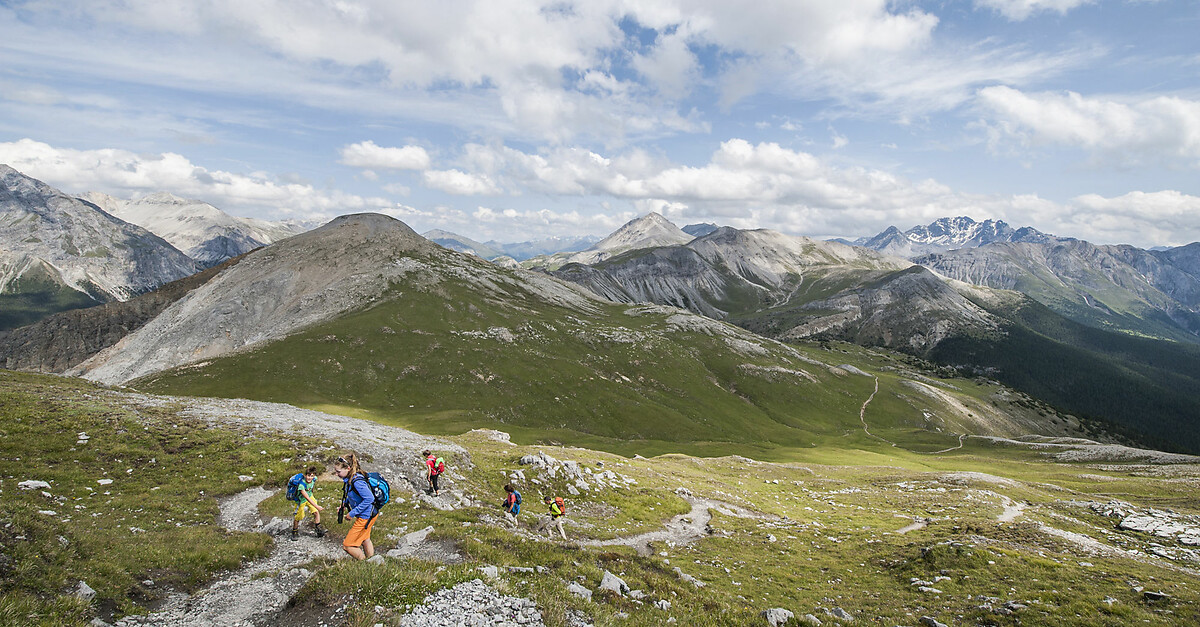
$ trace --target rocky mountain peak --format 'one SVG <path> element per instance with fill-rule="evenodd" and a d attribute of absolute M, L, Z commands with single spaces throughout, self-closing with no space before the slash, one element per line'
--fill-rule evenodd
<path fill-rule="evenodd" d="M 197 268 L 191 260 L 152 233 L 100 210 L 95 205 L 70 196 L 43 182 L 27 176 L 8 166 L 0 166 L 0 275 L 0 293 L 27 294 L 49 304 L 45 314 L 60 310 L 50 305 L 75 292 L 79 295 L 69 299 L 75 306 L 128 298 L 193 273 Z"/>
<path fill-rule="evenodd" d="M 568 261 L 575 263 L 592 264 L 629 250 L 686 244 L 694 239 L 660 214 L 652 212 L 628 222 L 610 235 L 590 248 L 570 257 Z"/>

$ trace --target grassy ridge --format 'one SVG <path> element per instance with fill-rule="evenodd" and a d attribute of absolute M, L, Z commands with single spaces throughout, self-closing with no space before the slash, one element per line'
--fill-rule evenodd
<path fill-rule="evenodd" d="M 1200 346 L 1155 340 L 1100 330 L 1065 319 L 1037 302 L 1026 301 L 1021 306 L 994 312 L 1011 321 L 1004 334 L 990 337 L 960 336 L 946 340 L 932 351 L 930 358 L 969 372 L 980 372 L 1045 401 L 1063 411 L 1105 421 L 1127 436 L 1159 449 L 1200 454 L 1200 373 Z"/>
<path fill-rule="evenodd" d="M 409 286 L 397 286 L 398 295 L 370 309 L 316 327 L 258 349 L 216 360 L 199 367 L 184 367 L 134 383 L 141 388 L 169 393 L 255 398 L 329 407 L 355 407 L 428 433 L 450 433 L 481 425 L 579 433 L 590 438 L 684 442 L 726 441 L 810 446 L 814 434 L 834 431 L 870 392 L 870 379 L 836 374 L 797 359 L 784 348 L 761 342 L 765 348 L 701 331 L 668 330 L 668 314 L 625 315 L 626 306 L 605 305 L 587 320 L 575 311 L 543 305 L 531 298 L 518 303 L 484 303 L 469 286 L 443 283 L 434 297 L 418 294 Z"/>
<path fill-rule="evenodd" d="M 86 622 L 89 609 L 69 595 L 80 580 L 97 591 L 97 604 L 102 613 L 134 613 L 168 589 L 190 590 L 207 580 L 214 572 L 236 567 L 244 559 L 265 555 L 272 540 L 263 534 L 230 533 L 216 525 L 217 497 L 232 494 L 255 484 L 239 481 L 238 474 L 254 474 L 258 483 L 279 484 L 291 473 L 298 450 L 315 450 L 315 444 L 289 437 L 265 438 L 260 434 L 213 427 L 176 415 L 171 408 L 141 408 L 134 411 L 106 399 L 98 388 L 73 380 L 0 371 L 0 547 L 0 624 L 72 624 Z M 46 481 L 51 488 L 28 490 L 17 487 L 24 480 Z M 91 437 L 87 444 L 76 444 L 80 431 Z"/>

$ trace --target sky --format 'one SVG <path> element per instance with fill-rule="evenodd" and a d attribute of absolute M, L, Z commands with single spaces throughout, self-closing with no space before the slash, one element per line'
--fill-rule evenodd
<path fill-rule="evenodd" d="M 961 214 L 1108 244 L 1171 246 L 1200 241 L 1200 4 L 1192 0 L 815 0 L 736 2 L 725 0 L 446 0 L 0 0 L 0 161 L 69 193 L 100 191 L 127 199 L 161 191 L 205 201 L 234 215 L 271 219 L 325 220 L 344 213 L 375 211 L 394 216 L 420 232 L 441 228 L 481 241 L 517 242 L 553 236 L 604 235 L 637 216 L 656 210 L 680 226 L 702 222 L 819 237 L 859 237 Z"/>

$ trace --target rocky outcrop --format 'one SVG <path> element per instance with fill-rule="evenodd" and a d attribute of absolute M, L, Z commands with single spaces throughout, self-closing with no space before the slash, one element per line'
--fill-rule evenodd
<path fill-rule="evenodd" d="M 533 600 L 502 595 L 478 578 L 449 588 L 445 588 L 425 597 L 422 603 L 401 617 L 400 624 L 406 627 L 469 627 L 482 626 L 515 627 L 519 625 L 535 627 L 544 625 L 541 613 Z"/>

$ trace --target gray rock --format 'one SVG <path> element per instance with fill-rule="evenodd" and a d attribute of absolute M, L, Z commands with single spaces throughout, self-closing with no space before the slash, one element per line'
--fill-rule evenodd
<path fill-rule="evenodd" d="M 599 588 L 605 590 L 610 590 L 620 595 L 624 595 L 631 590 L 625 581 L 610 572 L 605 570 L 602 580 L 600 584 Z"/>
<path fill-rule="evenodd" d="M 92 601 L 96 595 L 96 591 L 81 580 L 76 587 L 73 594 L 78 598 L 86 602 Z"/>
<path fill-rule="evenodd" d="M 764 618 L 767 623 L 773 627 L 779 627 L 785 624 L 795 616 L 791 611 L 781 608 L 771 608 L 761 612 L 760 617 Z"/>
<path fill-rule="evenodd" d="M 426 528 L 406 534 L 400 540 L 397 547 L 387 552 L 387 557 L 399 558 L 413 555 L 417 550 L 426 540 L 428 536 L 433 530 L 433 526 L 427 526 Z"/>
<path fill-rule="evenodd" d="M 670 602 L 666 600 L 659 600 L 654 603 L 655 607 L 663 611 L 669 611 L 671 606 Z"/>
<path fill-rule="evenodd" d="M 928 616 L 921 617 L 919 622 L 927 627 L 948 627 L 947 625 L 938 621 L 935 618 Z"/>
<path fill-rule="evenodd" d="M 1163 600 L 1170 599 L 1170 596 L 1160 591 L 1145 591 L 1143 594 L 1144 599 L 1148 601 L 1159 601 Z"/>
<path fill-rule="evenodd" d="M 496 579 L 499 575 L 499 570 L 496 566 L 492 565 L 488 565 L 486 566 L 480 567 L 477 569 L 490 579 Z"/>
<path fill-rule="evenodd" d="M 706 584 L 692 576 L 683 572 L 679 567 L 674 567 L 674 571 L 680 580 L 691 583 L 697 588 L 704 587 Z"/>
<path fill-rule="evenodd" d="M 586 600 L 590 601 L 592 597 L 593 592 L 585 587 L 575 582 L 571 582 L 567 587 L 567 591 Z"/>
<path fill-rule="evenodd" d="M 813 627 L 819 627 L 822 625 L 822 621 L 818 618 L 812 614 L 806 614 L 799 619 L 798 619 L 801 624 L 809 625 Z"/>
<path fill-rule="evenodd" d="M 853 621 L 854 619 L 853 615 L 852 615 L 841 608 L 834 608 L 830 613 L 833 617 L 846 621 Z"/>

